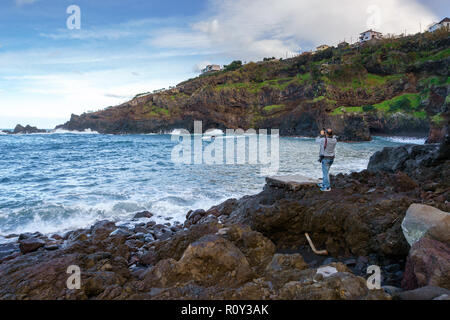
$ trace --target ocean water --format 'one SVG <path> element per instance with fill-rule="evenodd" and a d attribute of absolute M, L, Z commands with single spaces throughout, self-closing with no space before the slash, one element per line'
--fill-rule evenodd
<path fill-rule="evenodd" d="M 186 214 L 191 209 L 207 209 L 229 198 L 260 193 L 266 180 L 260 165 L 234 165 L 178 164 L 171 161 L 172 150 L 178 143 L 171 140 L 171 135 L 102 135 L 91 132 L 73 133 L 60 131 L 50 134 L 14 135 L 0 135 L 0 242 L 7 234 L 39 231 L 43 233 L 61 232 L 89 226 L 99 220 L 110 219 L 119 223 L 129 221 L 137 211 L 148 210 L 153 212 L 158 223 L 178 221 L 183 222 Z M 318 148 L 313 139 L 280 137 L 279 142 L 280 166 L 278 174 L 302 174 L 317 178 L 321 176 L 321 169 L 317 160 Z M 360 171 L 366 168 L 371 155 L 386 146 L 396 146 L 407 143 L 424 143 L 424 139 L 398 138 L 375 138 L 372 142 L 358 143 L 339 143 L 337 147 L 337 158 L 331 170 L 332 174 Z M 203 141 L 205 147 L 209 141 Z"/>

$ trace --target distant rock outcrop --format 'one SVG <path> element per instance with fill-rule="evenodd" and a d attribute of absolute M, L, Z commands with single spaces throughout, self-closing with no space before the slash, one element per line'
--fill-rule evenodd
<path fill-rule="evenodd" d="M 25 126 L 25 127 L 19 124 L 18 124 L 13 131 L 12 134 L 31 134 L 42 133 L 46 133 L 47 131 L 43 129 L 38 129 L 37 127 L 33 127 L 29 125 Z"/>

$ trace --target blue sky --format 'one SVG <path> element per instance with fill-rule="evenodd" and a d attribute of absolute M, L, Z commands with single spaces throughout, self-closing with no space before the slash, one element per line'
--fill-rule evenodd
<path fill-rule="evenodd" d="M 51 128 L 68 120 L 72 113 L 78 114 L 122 103 L 136 94 L 170 86 L 197 75 L 200 68 L 209 63 L 226 64 L 233 60 L 256 61 L 266 56 L 284 57 L 310 49 L 322 43 L 335 44 L 342 40 L 355 41 L 358 34 L 374 24 L 381 31 L 387 33 L 416 33 L 422 27 L 445 16 L 450 10 L 449 1 L 401 0 L 313 0 L 204 0 L 192 1 L 170 0 L 160 1 L 138 0 L 2 0 L 0 4 L 0 128 L 10 128 L 19 123 Z M 66 28 L 67 7 L 74 4 L 81 8 L 81 30 L 70 30 Z"/>

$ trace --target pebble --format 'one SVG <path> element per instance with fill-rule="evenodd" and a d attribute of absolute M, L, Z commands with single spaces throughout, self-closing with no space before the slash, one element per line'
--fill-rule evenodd
<path fill-rule="evenodd" d="M 53 251 L 59 249 L 59 246 L 56 244 L 50 244 L 52 245 L 48 245 L 43 248 L 47 250 L 49 251 Z"/>

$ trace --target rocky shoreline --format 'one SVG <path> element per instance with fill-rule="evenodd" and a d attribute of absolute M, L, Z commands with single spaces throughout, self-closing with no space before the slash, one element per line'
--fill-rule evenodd
<path fill-rule="evenodd" d="M 141 212 L 135 215 L 136 226 L 132 227 L 117 226 L 112 221 L 101 221 L 89 228 L 48 236 L 39 233 L 8 236 L 19 237 L 17 241 L 0 245 L 0 299 L 303 299 L 449 299 L 450 285 L 450 249 L 448 217 L 438 227 L 431 227 L 411 247 L 405 237 L 402 224 L 412 204 L 428 205 L 448 216 L 449 211 L 450 186 L 447 178 L 450 174 L 449 141 L 448 137 L 442 145 L 415 146 L 386 149 L 372 156 L 368 169 L 362 172 L 332 177 L 334 188 L 331 193 L 321 193 L 315 186 L 305 185 L 295 189 L 267 184 L 260 194 L 239 199 L 231 199 L 206 211 L 200 210 L 187 212 L 185 224 L 155 224 L 151 212 Z M 371 264 L 381 267 L 381 290 L 369 290 L 366 283 L 367 269 Z M 74 265 L 81 269 L 81 286 L 80 290 L 67 288 L 67 268 Z M 327 249 L 329 256 L 320 256 L 313 253 L 304 234 L 309 233 L 317 249 Z"/>
<path fill-rule="evenodd" d="M 47 130 L 43 129 L 38 129 L 37 127 L 29 126 L 31 125 L 26 125 L 25 127 L 19 124 L 11 131 L 6 131 L 0 130 L 0 132 L 2 132 L 6 134 L 32 134 L 47 133 Z"/>

